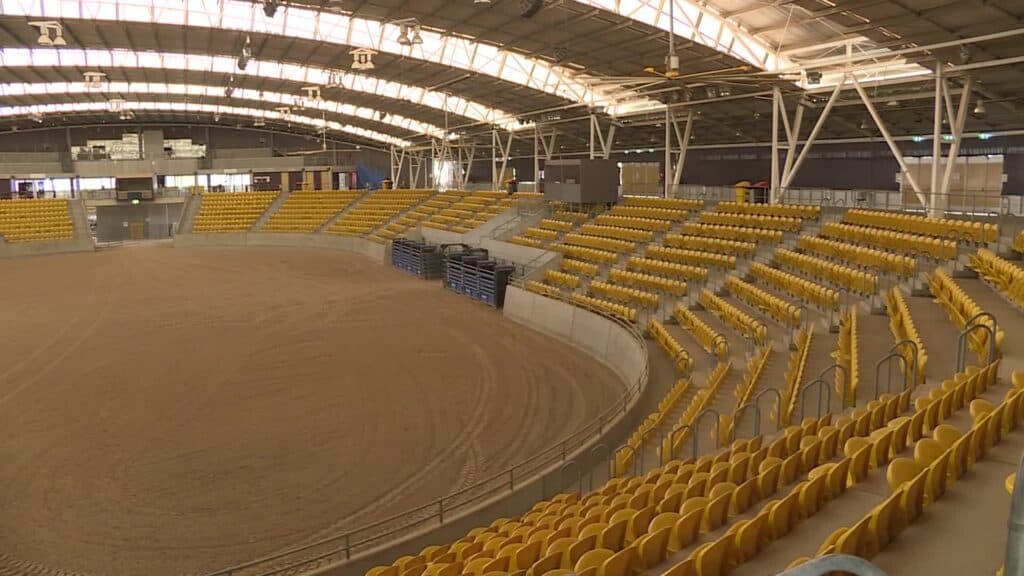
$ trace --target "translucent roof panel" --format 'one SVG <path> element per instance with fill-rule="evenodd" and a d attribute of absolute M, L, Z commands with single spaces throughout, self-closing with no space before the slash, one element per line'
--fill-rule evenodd
<path fill-rule="evenodd" d="M 0 14 L 33 18 L 102 20 L 160 25 L 183 25 L 307 39 L 311 41 L 368 49 L 487 75 L 563 98 L 575 103 L 607 107 L 611 112 L 620 100 L 636 98 L 629 90 L 591 87 L 587 78 L 566 68 L 473 39 L 425 29 L 421 31 L 422 44 L 411 46 L 399 45 L 400 27 L 347 14 L 324 12 L 297 6 L 281 6 L 273 18 L 265 17 L 260 3 L 237 0 L 176 0 L 170 3 L 144 0 L 0 0 Z M 622 6 L 635 3 L 622 0 Z"/>
<path fill-rule="evenodd" d="M 0 96 L 53 95 L 94 93 L 185 95 L 200 98 L 219 98 L 225 96 L 224 87 L 184 84 L 172 84 L 137 82 L 105 82 L 98 88 L 92 88 L 81 82 L 54 82 L 50 83 L 10 83 L 0 84 Z M 290 107 L 353 117 L 375 122 L 379 122 L 407 130 L 439 138 L 445 136 L 442 128 L 397 115 L 381 115 L 378 110 L 334 101 L 303 98 L 295 95 L 249 89 L 235 88 L 231 97 L 243 100 L 261 101 L 282 107 Z"/>
<path fill-rule="evenodd" d="M 119 50 L 62 48 L 0 48 L 0 65 L 6 68 L 48 66 L 76 67 L 99 71 L 113 67 L 140 68 L 210 72 L 300 82 L 310 85 L 326 85 L 332 82 L 347 90 L 408 102 L 433 108 L 480 122 L 495 125 L 507 130 L 516 130 L 525 128 L 515 120 L 515 115 L 474 101 L 435 91 L 340 70 L 334 70 L 303 65 L 263 60 L 251 60 L 245 71 L 237 69 L 235 58 L 222 56 Z"/>
<path fill-rule="evenodd" d="M 267 120 L 288 122 L 318 129 L 344 133 L 398 147 L 410 147 L 411 142 L 382 133 L 333 121 L 310 117 L 299 114 L 237 106 L 219 105 L 200 103 L 180 102 L 126 101 L 119 104 L 120 111 L 147 112 L 170 112 L 175 113 L 238 116 Z M 24 116 L 105 112 L 111 111 L 109 102 L 70 102 L 64 103 L 0 107 L 0 118 Z"/>

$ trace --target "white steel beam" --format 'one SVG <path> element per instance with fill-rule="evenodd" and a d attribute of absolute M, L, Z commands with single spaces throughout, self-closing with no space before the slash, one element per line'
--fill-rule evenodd
<path fill-rule="evenodd" d="M 676 136 L 680 141 L 680 147 L 679 154 L 674 172 L 673 183 L 676 186 L 680 185 L 683 170 L 691 136 L 693 121 L 693 109 L 688 111 L 685 128 L 681 137 L 678 128 L 678 123 L 675 123 L 675 130 Z"/>
<path fill-rule="evenodd" d="M 848 77 L 845 77 L 836 84 L 832 94 L 818 118 L 799 155 L 793 164 L 791 169 L 782 183 L 782 188 L 788 188 L 801 167 L 837 100 Z"/>
<path fill-rule="evenodd" d="M 869 113 L 879 129 L 901 169 L 902 173 L 902 177 L 906 179 L 917 196 L 922 205 L 927 209 L 928 205 L 927 199 L 922 192 L 920 187 L 910 172 L 903 156 L 869 96 L 859 83 L 855 77 L 851 77 L 854 86 L 865 105 Z"/>
<path fill-rule="evenodd" d="M 973 78 L 968 76 L 961 94 L 959 110 L 958 108 L 955 119 L 950 119 L 953 135 L 953 140 L 950 150 L 941 186 L 941 191 L 945 198 L 948 198 L 952 175 L 958 155 L 963 136 L 963 130 L 970 103 L 970 97 L 973 86 Z"/>

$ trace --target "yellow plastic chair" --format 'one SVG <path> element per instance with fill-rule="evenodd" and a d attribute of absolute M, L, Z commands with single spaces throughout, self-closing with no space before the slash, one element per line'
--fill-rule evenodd
<path fill-rule="evenodd" d="M 693 554 L 682 561 L 676 564 L 667 571 L 662 574 L 662 576 L 700 576 L 697 571 L 696 560 Z"/>
<path fill-rule="evenodd" d="M 938 459 L 945 450 L 939 442 L 931 438 L 924 438 L 915 443 L 914 455 L 914 459 L 921 464 L 926 466 Z"/>
<path fill-rule="evenodd" d="M 625 548 L 607 559 L 601 566 L 598 572 L 598 576 L 628 576 L 635 552 L 634 548 Z"/>
<path fill-rule="evenodd" d="M 893 430 L 888 428 L 881 428 L 872 433 L 871 439 L 873 444 L 872 453 L 872 461 L 873 467 L 881 467 L 886 465 L 890 461 Z"/>
<path fill-rule="evenodd" d="M 706 508 L 702 525 L 702 533 L 710 532 L 718 528 L 726 523 L 728 516 L 729 509 L 732 498 L 732 490 L 712 499 L 711 499 Z"/>
<path fill-rule="evenodd" d="M 901 493 L 900 505 L 902 512 L 904 521 L 909 524 L 916 520 L 920 515 L 924 507 L 925 487 L 927 480 L 927 474 L 920 473 L 912 479 L 904 484 Z"/>
<path fill-rule="evenodd" d="M 928 465 L 928 479 L 926 483 L 925 493 L 927 501 L 933 503 L 945 492 L 947 485 L 947 469 L 950 453 L 944 452 Z"/>
<path fill-rule="evenodd" d="M 870 520 L 870 516 L 867 516 L 850 528 L 836 540 L 834 553 L 864 556 L 864 541 Z"/>
<path fill-rule="evenodd" d="M 915 460 L 907 458 L 895 458 L 889 465 L 886 472 L 886 479 L 891 492 L 894 492 L 901 488 L 904 484 L 911 481 L 926 470 L 926 466 Z"/>
<path fill-rule="evenodd" d="M 700 576 L 724 576 L 725 560 L 729 544 L 728 540 L 724 538 L 719 538 L 718 540 L 703 545 L 694 551 L 696 562 L 697 571 Z"/>
<path fill-rule="evenodd" d="M 849 458 L 843 458 L 834 465 L 826 474 L 826 491 L 829 498 L 836 498 L 844 493 L 848 485 L 850 476 L 849 471 L 853 459 Z"/>
<path fill-rule="evenodd" d="M 542 545 L 540 541 L 535 541 L 523 545 L 516 551 L 512 558 L 510 565 L 510 570 L 525 570 L 529 568 L 540 559 L 542 552 Z"/>
<path fill-rule="evenodd" d="M 645 570 L 658 565 L 666 558 L 667 546 L 670 539 L 673 528 L 669 525 L 656 530 L 652 530 L 634 543 L 635 555 L 634 553 L 635 563 L 639 571 Z"/>
<path fill-rule="evenodd" d="M 611 550 L 602 548 L 597 548 L 583 554 L 573 567 L 574 572 L 579 573 L 591 568 L 600 569 L 606 561 L 615 556 L 615 552 Z"/>
<path fill-rule="evenodd" d="M 798 513 L 798 493 L 792 492 L 791 494 L 775 503 L 770 512 L 769 517 L 769 524 L 771 529 L 772 539 L 776 540 L 788 534 L 795 522 L 796 517 Z"/>
<path fill-rule="evenodd" d="M 906 416 L 903 416 L 892 419 L 887 426 L 892 429 L 893 433 L 891 442 L 892 446 L 892 452 L 897 455 L 906 449 L 910 432 L 911 418 Z"/>
<path fill-rule="evenodd" d="M 758 494 L 760 498 L 765 498 L 775 493 L 778 489 L 780 473 L 782 468 L 781 461 L 775 458 L 775 462 L 770 466 L 764 469 L 764 463 L 762 463 L 762 471 L 757 477 Z"/>
<path fill-rule="evenodd" d="M 475 576 L 482 576 L 484 567 L 488 565 L 493 560 L 489 558 L 476 558 L 476 559 L 469 561 L 465 566 L 463 570 L 463 574 L 471 574 Z"/>
<path fill-rule="evenodd" d="M 703 509 L 697 509 L 686 514 L 682 514 L 676 523 L 670 541 L 670 545 L 669 549 L 674 552 L 690 545 L 696 540 L 699 534 L 704 513 Z"/>
<path fill-rule="evenodd" d="M 563 562 L 563 566 L 570 568 L 574 567 L 576 562 L 587 552 L 595 549 L 597 541 L 597 536 L 593 535 L 586 538 L 582 538 L 570 546 L 565 555 Z"/>
<path fill-rule="evenodd" d="M 743 563 L 757 555 L 761 549 L 765 540 L 762 535 L 766 528 L 768 517 L 760 514 L 744 524 L 736 531 L 735 542 L 735 555 L 738 563 Z"/>
<path fill-rule="evenodd" d="M 801 515 L 805 518 L 812 516 L 819 510 L 824 503 L 826 492 L 826 476 L 822 475 L 810 480 L 804 482 L 799 494 L 799 500 Z"/>
<path fill-rule="evenodd" d="M 947 424 L 943 424 L 936 427 L 932 432 L 933 439 L 937 441 L 944 449 L 948 449 L 952 447 L 955 442 L 963 436 L 958 429 L 953 426 Z"/>
<path fill-rule="evenodd" d="M 625 533 L 628 524 L 628 520 L 621 520 L 610 525 L 602 531 L 598 539 L 598 545 L 603 548 L 616 551 L 621 550 L 624 546 Z"/>
<path fill-rule="evenodd" d="M 379 566 L 372 568 L 366 572 L 365 576 L 399 576 L 398 566 Z"/>
<path fill-rule="evenodd" d="M 732 500 L 730 506 L 730 513 L 735 515 L 745 512 L 751 505 L 755 498 L 755 492 L 757 488 L 757 478 L 750 478 L 750 479 L 736 487 L 732 494 Z"/>
<path fill-rule="evenodd" d="M 837 429 L 831 426 L 825 426 L 819 429 L 819 437 L 821 441 L 821 450 L 822 459 L 827 461 L 835 456 L 837 450 L 839 434 Z"/>

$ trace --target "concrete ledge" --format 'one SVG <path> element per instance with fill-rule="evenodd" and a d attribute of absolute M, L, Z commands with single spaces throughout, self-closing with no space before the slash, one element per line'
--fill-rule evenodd
<path fill-rule="evenodd" d="M 444 523 L 424 522 L 419 531 L 384 543 L 381 547 L 355 555 L 350 561 L 333 563 L 310 573 L 325 576 L 361 576 L 371 567 L 389 564 L 401 555 L 415 554 L 428 545 L 452 542 L 476 527 L 486 525 L 496 518 L 520 515 L 528 511 L 537 501 L 548 498 L 564 490 L 575 490 L 578 482 L 588 489 L 583 479 L 598 466 L 606 466 L 610 451 L 623 442 L 645 415 L 651 404 L 653 387 L 648 386 L 648 361 L 646 344 L 623 326 L 605 317 L 564 302 L 539 296 L 514 286 L 508 286 L 503 314 L 511 320 L 570 344 L 611 368 L 623 380 L 624 392 L 639 387 L 639 391 L 627 400 L 610 407 L 603 418 L 576 437 L 576 441 L 555 464 L 542 469 L 527 468 L 533 474 L 514 483 L 514 489 L 504 491 L 463 512 L 446 515 Z M 540 454 L 557 455 L 558 445 Z"/>
<path fill-rule="evenodd" d="M 93 252 L 95 248 L 91 238 L 80 239 L 44 242 L 7 243 L 0 239 L 0 259 L 37 256 L 81 252 Z"/>
<path fill-rule="evenodd" d="M 338 236 L 323 234 L 294 234 L 245 232 L 243 233 L 206 234 L 179 234 L 174 239 L 174 246 L 179 247 L 214 246 L 234 246 L 297 247 L 341 250 L 358 254 L 383 264 L 387 258 L 387 247 L 360 237 Z"/>

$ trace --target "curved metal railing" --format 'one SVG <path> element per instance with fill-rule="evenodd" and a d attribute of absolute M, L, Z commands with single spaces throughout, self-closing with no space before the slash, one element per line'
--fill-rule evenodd
<path fill-rule="evenodd" d="M 649 361 L 645 350 L 641 372 L 634 382 L 630 383 L 621 398 L 592 421 L 555 444 L 533 456 L 483 480 L 425 504 L 366 525 L 207 574 L 206 576 L 282 576 L 288 574 L 297 574 L 350 559 L 354 556 L 373 550 L 383 543 L 429 527 L 443 525 L 452 518 L 502 494 L 513 493 L 516 488 L 551 469 L 564 468 L 570 460 L 569 455 L 588 446 L 602 436 L 608 424 L 627 411 L 630 405 L 646 387 L 649 377 Z M 647 349 L 643 334 L 636 325 L 595 308 L 572 302 L 575 306 L 599 315 L 628 331 L 641 346 Z"/>

